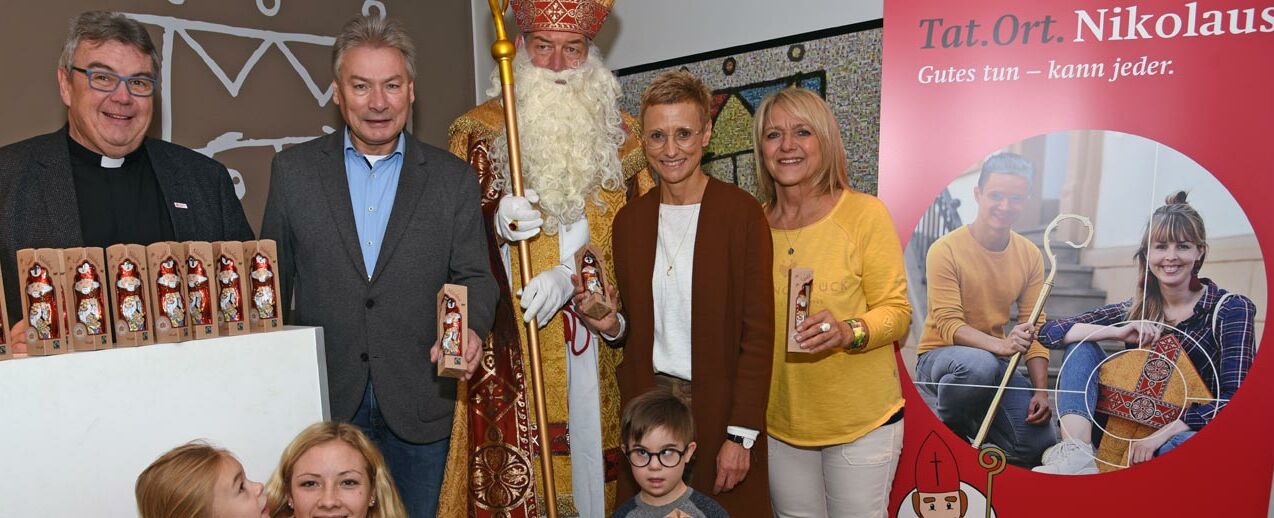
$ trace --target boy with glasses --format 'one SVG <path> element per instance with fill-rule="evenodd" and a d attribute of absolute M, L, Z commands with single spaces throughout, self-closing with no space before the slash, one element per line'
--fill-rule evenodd
<path fill-rule="evenodd" d="M 635 398 L 627 405 L 622 416 L 621 437 L 626 456 L 641 492 L 618 508 L 611 518 L 708 518 L 729 517 L 728 513 L 715 501 L 706 495 L 695 491 L 685 483 L 686 464 L 692 459 L 697 446 L 693 440 L 694 425 L 689 406 L 666 389 L 656 389 Z"/>

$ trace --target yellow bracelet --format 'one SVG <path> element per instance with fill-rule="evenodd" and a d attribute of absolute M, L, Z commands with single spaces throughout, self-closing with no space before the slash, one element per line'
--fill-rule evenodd
<path fill-rule="evenodd" d="M 855 318 L 844 321 L 851 329 L 853 340 L 844 348 L 850 352 L 860 352 L 868 343 L 869 332 L 866 324 L 862 319 Z"/>

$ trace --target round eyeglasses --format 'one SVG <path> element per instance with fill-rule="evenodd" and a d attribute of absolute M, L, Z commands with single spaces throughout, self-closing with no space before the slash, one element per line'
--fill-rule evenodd
<path fill-rule="evenodd" d="M 657 457 L 661 465 L 668 468 L 676 467 L 681 461 L 686 451 L 673 448 L 666 448 L 657 452 L 652 452 L 641 447 L 637 447 L 626 452 L 630 464 L 635 467 L 645 467 L 650 464 L 651 460 Z"/>
<path fill-rule="evenodd" d="M 678 128 L 670 135 L 659 129 L 654 130 L 647 134 L 643 138 L 645 147 L 651 151 L 658 151 L 663 149 L 668 142 L 673 142 L 677 148 L 684 150 L 690 150 L 694 145 L 694 139 L 703 133 L 706 129 L 701 129 L 693 131 L 687 128 Z"/>
<path fill-rule="evenodd" d="M 87 69 L 71 66 L 71 70 L 85 74 L 89 87 L 100 92 L 112 93 L 118 89 L 119 85 L 123 83 L 128 93 L 136 97 L 149 97 L 153 95 L 158 81 L 153 78 L 145 76 L 124 76 L 105 70 L 91 68 Z"/>

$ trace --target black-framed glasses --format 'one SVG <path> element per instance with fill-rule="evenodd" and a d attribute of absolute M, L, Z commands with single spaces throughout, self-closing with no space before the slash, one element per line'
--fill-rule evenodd
<path fill-rule="evenodd" d="M 124 76 L 105 70 L 91 68 L 87 69 L 71 66 L 71 70 L 85 74 L 90 88 L 107 93 L 114 93 L 122 82 L 129 94 L 138 97 L 151 97 L 155 92 L 158 80 L 150 77 L 142 76 Z"/>
<path fill-rule="evenodd" d="M 626 453 L 630 464 L 636 467 L 645 467 L 650 464 L 652 458 L 658 458 L 661 465 L 668 468 L 672 468 L 678 466 L 687 450 L 679 450 L 671 447 L 662 449 L 658 452 L 653 452 L 640 447 L 629 449 Z"/>

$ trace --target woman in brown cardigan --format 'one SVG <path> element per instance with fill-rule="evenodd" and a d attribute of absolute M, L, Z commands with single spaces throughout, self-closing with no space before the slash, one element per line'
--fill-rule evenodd
<path fill-rule="evenodd" d="M 615 269 L 623 314 L 612 312 L 599 320 L 580 317 L 609 340 L 624 347 L 624 359 L 617 372 L 623 402 L 660 386 L 686 399 L 692 409 L 699 448 L 691 471 L 690 487 L 713 496 L 733 517 L 768 516 L 770 512 L 766 460 L 764 435 L 774 333 L 771 236 L 760 204 L 746 192 L 705 175 L 699 165 L 712 132 L 708 89 L 695 77 L 681 70 L 658 76 L 642 95 L 641 112 L 646 158 L 660 179 L 659 187 L 626 205 L 616 216 L 612 238 Z M 620 476 L 618 502 L 637 492 L 631 476 Z M 577 303 L 583 298 L 583 288 L 577 286 Z"/>

